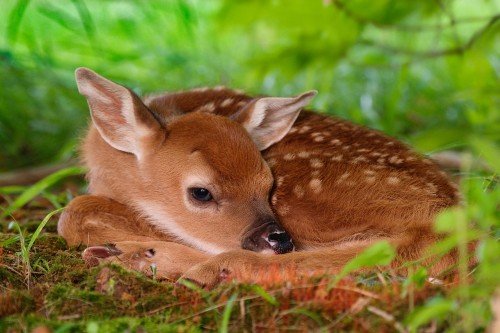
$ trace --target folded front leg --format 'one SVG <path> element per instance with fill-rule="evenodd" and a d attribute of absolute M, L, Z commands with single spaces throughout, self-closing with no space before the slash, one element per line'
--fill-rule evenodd
<path fill-rule="evenodd" d="M 65 209 L 58 222 L 58 232 L 67 242 L 71 246 L 83 244 L 88 246 L 119 242 L 124 241 L 167 241 L 171 240 L 169 236 L 157 230 L 135 211 L 128 206 L 107 197 L 91 195 L 84 195 L 74 198 Z"/>
<path fill-rule="evenodd" d="M 82 255 L 84 259 L 91 267 L 103 262 L 115 263 L 128 269 L 138 271 L 150 276 L 154 274 L 157 278 L 176 279 L 192 267 L 205 261 L 211 257 L 206 253 L 202 252 L 178 243 L 155 241 L 140 242 L 134 241 L 125 241 L 112 244 L 100 246 L 92 246 L 85 249 Z"/>
<path fill-rule="evenodd" d="M 242 278 L 257 283 L 267 272 L 278 273 L 277 278 L 286 279 L 288 272 L 293 272 L 295 276 L 300 276 L 325 273 L 339 273 L 346 263 L 354 258 L 368 247 L 379 241 L 389 241 L 396 249 L 396 257 L 391 266 L 399 273 L 405 274 L 405 268 L 400 265 L 406 261 L 417 260 L 427 253 L 427 248 L 437 240 L 435 235 L 412 231 L 411 233 L 386 237 L 379 237 L 358 241 L 351 241 L 340 243 L 334 246 L 309 251 L 295 252 L 279 255 L 267 255 L 243 250 L 239 250 L 223 253 L 213 257 L 208 260 L 197 265 L 185 273 L 182 278 L 188 279 L 204 287 L 210 288 L 221 281 L 220 277 L 229 275 L 237 279 Z M 435 276 L 448 268 L 456 261 L 455 254 L 451 252 L 443 256 L 427 256 L 421 264 L 428 267 L 430 274 Z"/>

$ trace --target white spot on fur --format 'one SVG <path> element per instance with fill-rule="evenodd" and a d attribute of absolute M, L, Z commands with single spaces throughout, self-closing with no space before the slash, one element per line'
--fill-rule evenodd
<path fill-rule="evenodd" d="M 321 133 L 319 132 L 313 132 L 312 134 L 311 132 L 311 137 L 313 137 L 313 138 L 321 135 Z"/>
<path fill-rule="evenodd" d="M 351 172 L 346 172 L 340 176 L 337 181 L 337 183 L 340 183 L 344 181 L 349 177 L 350 173 Z"/>
<path fill-rule="evenodd" d="M 298 156 L 301 158 L 308 158 L 311 154 L 310 152 L 302 151 L 298 153 Z"/>
<path fill-rule="evenodd" d="M 364 172 L 363 173 L 367 175 L 373 175 L 377 173 L 373 170 L 367 169 L 366 169 L 362 171 Z"/>
<path fill-rule="evenodd" d="M 309 186 L 313 193 L 317 194 L 321 192 L 322 190 L 322 182 L 321 180 L 317 178 L 313 178 L 309 183 Z"/>
<path fill-rule="evenodd" d="M 213 89 L 213 90 L 218 91 L 226 90 L 226 87 L 222 85 L 217 85 L 219 86 L 215 86 Z"/>
<path fill-rule="evenodd" d="M 337 156 L 332 156 L 330 159 L 330 160 L 339 162 L 340 161 L 342 160 L 343 156 L 341 155 L 335 155 Z"/>
<path fill-rule="evenodd" d="M 310 130 L 311 128 L 310 126 L 306 125 L 304 126 L 303 126 L 299 129 L 299 133 L 302 134 Z"/>
<path fill-rule="evenodd" d="M 292 127 L 289 131 L 289 132 L 287 133 L 292 134 L 298 131 L 298 128 L 296 127 Z"/>
<path fill-rule="evenodd" d="M 267 163 L 269 167 L 272 167 L 276 165 L 277 161 L 277 159 L 276 158 L 272 158 L 268 160 L 267 159 Z"/>
<path fill-rule="evenodd" d="M 370 176 L 365 179 L 367 183 L 372 184 L 375 182 L 376 178 L 374 176 Z"/>
<path fill-rule="evenodd" d="M 336 145 L 340 145 L 341 143 L 342 142 L 338 139 L 332 139 L 330 142 L 331 144 Z"/>
<path fill-rule="evenodd" d="M 435 194 L 436 193 L 438 189 L 436 185 L 432 183 L 428 182 L 430 183 L 427 183 L 426 185 L 429 190 L 429 191 L 431 194 Z"/>
<path fill-rule="evenodd" d="M 388 184 L 393 185 L 398 184 L 400 181 L 401 180 L 397 177 L 393 176 L 389 176 L 388 178 L 387 176 L 387 180 L 386 178 Z"/>
<path fill-rule="evenodd" d="M 293 193 L 298 197 L 296 198 L 300 198 L 304 197 L 305 193 L 305 192 L 304 188 L 300 185 L 296 185 L 293 189 Z"/>
<path fill-rule="evenodd" d="M 362 148 L 360 149 L 358 149 L 357 152 L 363 153 L 364 152 L 368 152 L 369 150 L 370 149 Z"/>
<path fill-rule="evenodd" d="M 277 203 L 278 199 L 277 194 L 274 194 L 271 199 L 271 202 L 274 207 Z"/>
<path fill-rule="evenodd" d="M 389 158 L 389 162 L 395 164 L 401 164 L 403 161 L 404 160 L 398 157 L 400 156 L 393 156 Z"/>
<path fill-rule="evenodd" d="M 199 107 L 196 111 L 205 112 L 214 112 L 215 110 L 215 106 L 214 102 L 211 102 Z"/>
<path fill-rule="evenodd" d="M 295 154 L 289 153 L 288 153 L 284 155 L 283 158 L 285 160 L 289 161 L 295 159 Z"/>
<path fill-rule="evenodd" d="M 315 143 L 316 142 L 320 142 L 324 141 L 324 136 L 318 136 L 314 138 Z"/>
<path fill-rule="evenodd" d="M 290 210 L 290 206 L 289 206 L 285 204 L 281 205 L 276 208 L 278 215 L 283 216 L 288 214 Z"/>
<path fill-rule="evenodd" d="M 232 98 L 228 98 L 226 99 L 220 104 L 222 108 L 223 107 L 227 107 L 233 103 L 234 101 L 234 99 Z"/>
<path fill-rule="evenodd" d="M 276 182 L 276 186 L 279 187 L 283 185 L 284 180 L 284 176 L 279 176 L 278 178 L 277 176 Z"/>
<path fill-rule="evenodd" d="M 313 159 L 309 159 L 311 160 L 309 161 L 312 168 L 320 168 L 324 166 L 324 164 L 320 159 L 316 158 L 311 158 Z"/>
<path fill-rule="evenodd" d="M 359 156 L 354 158 L 350 161 L 353 163 L 365 162 L 369 160 L 363 156 Z"/>
<path fill-rule="evenodd" d="M 388 142 L 386 142 L 385 145 L 390 146 L 394 145 L 394 142 L 390 141 Z"/>

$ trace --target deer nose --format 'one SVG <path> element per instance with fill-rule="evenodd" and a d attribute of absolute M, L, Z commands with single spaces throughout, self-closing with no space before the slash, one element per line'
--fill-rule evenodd
<path fill-rule="evenodd" d="M 293 251 L 294 247 L 292 240 L 288 233 L 283 230 L 275 230 L 268 234 L 269 235 L 265 239 L 269 244 L 276 254 L 280 254 L 287 253 Z"/>
<path fill-rule="evenodd" d="M 257 252 L 267 253 L 282 254 L 290 252 L 294 250 L 293 242 L 289 234 L 276 223 L 267 223 L 255 229 L 243 240 L 242 247 L 245 249 Z"/>

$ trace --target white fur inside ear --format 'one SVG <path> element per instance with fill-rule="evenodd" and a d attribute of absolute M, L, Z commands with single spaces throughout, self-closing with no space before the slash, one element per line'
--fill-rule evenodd
<path fill-rule="evenodd" d="M 78 68 L 75 74 L 79 92 L 86 97 L 90 107 L 92 119 L 94 124 L 101 136 L 109 145 L 118 150 L 126 152 L 133 153 L 140 160 L 142 155 L 141 143 L 141 139 L 151 135 L 151 129 L 137 121 L 135 108 L 132 94 L 128 89 L 113 82 L 105 78 L 86 68 Z"/>
<path fill-rule="evenodd" d="M 317 93 L 316 91 L 310 91 L 293 98 L 269 97 L 265 97 L 258 100 L 254 103 L 253 107 L 248 110 L 249 116 L 242 124 L 250 134 L 259 149 L 263 150 L 282 139 L 289 131 L 299 114 L 302 108 L 307 105 L 310 101 Z"/>

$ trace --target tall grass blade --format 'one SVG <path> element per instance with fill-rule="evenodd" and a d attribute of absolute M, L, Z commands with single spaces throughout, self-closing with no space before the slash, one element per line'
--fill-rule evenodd
<path fill-rule="evenodd" d="M 64 207 L 55 210 L 46 215 L 45 217 L 38 226 L 34 233 L 32 235 L 28 244 L 27 249 L 28 254 L 43 229 L 49 220 L 56 214 L 60 212 L 64 209 Z"/>
<path fill-rule="evenodd" d="M 223 313 L 221 325 L 219 329 L 219 333 L 227 333 L 231 314 L 234 304 L 235 301 L 238 296 L 238 293 L 234 293 L 229 299 L 227 303 Z"/>
<path fill-rule="evenodd" d="M 69 167 L 58 171 L 46 177 L 28 188 L 8 207 L 3 212 L 0 216 L 2 218 L 4 218 L 23 206 L 43 191 L 63 179 L 72 176 L 81 175 L 85 173 L 86 169 L 82 167 Z"/>

